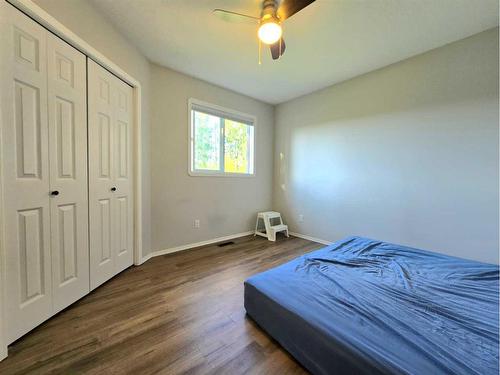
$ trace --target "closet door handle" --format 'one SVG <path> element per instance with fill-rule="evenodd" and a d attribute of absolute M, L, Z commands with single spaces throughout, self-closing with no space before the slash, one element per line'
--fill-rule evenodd
<path fill-rule="evenodd" d="M 56 191 L 52 191 L 50 194 L 53 196 L 58 196 L 59 195 L 59 191 L 55 190 Z"/>
<path fill-rule="evenodd" d="M 111 190 L 113 192 L 114 192 L 118 189 L 116 187 L 112 187 Z"/>

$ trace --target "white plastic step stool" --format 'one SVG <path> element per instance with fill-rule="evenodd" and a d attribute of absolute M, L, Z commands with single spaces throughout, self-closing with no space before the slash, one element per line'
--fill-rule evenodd
<path fill-rule="evenodd" d="M 287 237 L 289 237 L 288 226 L 284 224 L 280 212 L 269 211 L 267 212 L 258 212 L 257 219 L 255 228 L 255 232 L 254 236 L 258 235 L 263 237 L 267 237 L 271 241 L 276 241 L 276 233 L 284 231 Z M 260 231 L 259 228 L 260 221 L 263 221 L 265 229 L 265 232 Z M 272 219 L 279 219 L 279 224 L 272 225 Z"/>

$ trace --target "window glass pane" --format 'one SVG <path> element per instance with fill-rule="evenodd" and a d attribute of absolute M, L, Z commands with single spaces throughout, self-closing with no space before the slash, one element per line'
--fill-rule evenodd
<path fill-rule="evenodd" d="M 225 153 L 224 158 L 224 166 L 225 172 L 232 173 L 253 173 L 253 127 L 243 123 L 225 119 L 224 122 L 225 130 L 224 149 Z"/>
<path fill-rule="evenodd" d="M 212 115 L 206 114 L 201 112 L 193 111 L 194 127 L 194 170 L 219 170 L 220 168 L 221 139 L 220 118 Z"/>

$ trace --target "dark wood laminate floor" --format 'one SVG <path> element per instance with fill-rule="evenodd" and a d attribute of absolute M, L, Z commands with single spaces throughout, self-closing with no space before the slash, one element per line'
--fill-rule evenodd
<path fill-rule="evenodd" d="M 106 374 L 182 374 L 305 374 L 305 370 L 246 316 L 243 306 L 243 281 L 251 275 L 273 267 L 323 245 L 297 238 L 279 238 L 275 244 L 262 238 L 250 236 L 234 240 L 235 244 L 225 247 L 212 245 L 169 255 L 153 258 L 141 266 L 128 269 L 14 343 L 9 348 L 9 357 L 0 363 L 0 374 L 51 373 L 76 374 L 83 373 Z"/>

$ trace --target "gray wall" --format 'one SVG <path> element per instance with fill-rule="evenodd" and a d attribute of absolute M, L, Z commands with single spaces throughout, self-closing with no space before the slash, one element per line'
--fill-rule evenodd
<path fill-rule="evenodd" d="M 112 27 L 110 22 L 87 1 L 77 0 L 34 0 L 34 2 L 101 53 L 140 82 L 142 89 L 142 172 L 143 176 L 142 181 L 143 196 L 142 205 L 143 233 L 143 255 L 148 254 L 151 248 L 150 222 L 151 218 L 150 208 L 151 204 L 150 199 L 150 123 L 149 88 L 150 78 L 149 63 L 134 46 L 130 43 L 116 30 Z"/>
<path fill-rule="evenodd" d="M 282 211 L 292 230 L 327 240 L 335 240 L 347 235 L 357 234 L 485 261 L 498 262 L 498 30 L 491 30 L 289 102 L 273 107 L 221 88 L 149 63 L 89 2 L 78 0 L 33 0 L 41 7 L 141 82 L 143 90 L 143 241 L 144 253 L 240 232 L 252 229 L 255 211 L 272 208 Z M 257 178 L 190 177 L 187 173 L 187 100 L 189 96 L 256 115 L 258 119 Z M 193 229 L 194 218 L 201 219 L 201 229 Z M 274 182 L 271 162 L 274 141 Z M 304 216 L 304 222 L 298 222 L 299 214 Z"/>
<path fill-rule="evenodd" d="M 498 263 L 499 194 L 498 123 L 498 29 L 493 29 L 446 46 L 277 106 L 276 110 L 274 208 L 282 212 L 293 231 L 327 240 L 336 240 L 349 235 L 360 235 L 478 260 Z M 302 213 L 304 222 L 298 221 Z"/>
<path fill-rule="evenodd" d="M 251 230 L 255 223 L 256 212 L 271 209 L 272 201 L 274 108 L 272 106 L 183 74 L 155 65 L 151 65 L 151 162 L 152 182 L 151 186 L 152 214 L 152 250 L 160 250 Z M 193 98 L 253 115 L 257 117 L 256 134 L 256 176 L 247 178 L 243 177 L 193 177 L 188 175 L 188 98 Z M 199 219 L 202 226 L 198 229 L 193 228 L 194 219 Z"/>

